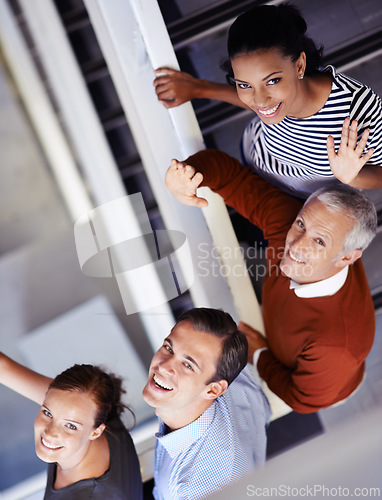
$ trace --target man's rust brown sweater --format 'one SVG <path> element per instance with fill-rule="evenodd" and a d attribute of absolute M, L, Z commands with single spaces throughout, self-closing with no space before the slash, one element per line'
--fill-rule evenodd
<path fill-rule="evenodd" d="M 279 264 L 282 257 L 286 234 L 300 209 L 301 203 L 259 177 L 249 167 L 244 167 L 235 159 L 220 151 L 206 150 L 191 157 L 185 161 L 204 175 L 202 186 L 207 186 L 222 196 L 226 203 L 261 229 L 268 242 L 267 256 L 268 270 L 262 293 L 262 304 L 264 323 L 269 349 L 261 352 L 257 367 L 260 375 L 267 383 L 269 388 L 297 412 L 310 413 L 331 405 L 347 397 L 357 388 L 363 377 L 366 357 L 372 347 L 375 329 L 375 318 L 373 304 L 363 265 L 360 259 L 351 266 L 345 283 L 338 292 L 331 296 L 311 298 L 299 298 L 290 287 L 290 279 L 280 273 Z"/>

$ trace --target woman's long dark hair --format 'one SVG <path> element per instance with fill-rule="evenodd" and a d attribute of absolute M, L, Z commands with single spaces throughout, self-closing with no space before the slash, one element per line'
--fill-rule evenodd
<path fill-rule="evenodd" d="M 306 35 L 307 26 L 305 21 L 298 9 L 290 3 L 283 3 L 278 5 L 268 5 L 256 6 L 240 15 L 234 22 L 229 29 L 227 45 L 229 60 L 240 54 L 248 54 L 257 50 L 265 49 L 278 48 L 285 57 L 290 57 L 294 63 L 300 57 L 301 51 L 306 53 L 306 65 L 305 74 L 309 76 L 317 72 L 322 64 L 323 47 L 317 47 L 314 41 Z M 227 61 L 222 64 L 222 68 L 229 72 L 230 63 Z"/>

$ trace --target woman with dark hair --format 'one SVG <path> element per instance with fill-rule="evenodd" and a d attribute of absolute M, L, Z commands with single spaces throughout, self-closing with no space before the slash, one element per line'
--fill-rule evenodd
<path fill-rule="evenodd" d="M 41 405 L 34 425 L 36 454 L 43 461 L 49 463 L 47 484 L 44 499 L 97 500 L 140 500 L 142 496 L 142 485 L 138 458 L 130 435 L 120 419 L 120 415 L 126 407 L 121 403 L 122 381 L 113 375 L 106 373 L 99 368 L 91 365 L 75 365 L 61 373 L 53 380 L 26 368 L 0 353 L 0 383 Z"/>
<path fill-rule="evenodd" d="M 307 25 L 299 11 L 290 4 L 257 6 L 240 15 L 229 28 L 228 39 L 229 71 L 227 77 L 232 86 L 196 79 L 187 74 L 166 68 L 159 68 L 154 83 L 158 99 L 168 108 L 179 105 L 193 98 L 207 98 L 221 100 L 252 110 L 258 115 L 247 125 L 243 135 L 242 148 L 244 163 L 277 186 L 295 196 L 305 198 L 320 187 L 340 182 L 362 189 L 382 188 L 382 119 L 382 100 L 368 87 L 336 71 L 332 65 L 322 69 L 322 50 L 306 35 Z"/>

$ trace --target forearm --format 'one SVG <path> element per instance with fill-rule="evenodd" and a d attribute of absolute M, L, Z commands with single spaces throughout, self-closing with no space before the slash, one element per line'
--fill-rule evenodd
<path fill-rule="evenodd" d="M 353 187 L 360 189 L 378 189 L 382 188 L 382 168 L 379 166 L 365 165 L 360 171 L 353 181 L 349 184 Z"/>
<path fill-rule="evenodd" d="M 293 371 L 289 369 L 278 361 L 269 350 L 265 350 L 260 353 L 257 363 L 257 369 L 260 376 L 267 384 L 270 390 L 286 403 L 289 406 L 298 413 L 311 413 L 317 411 L 318 408 L 313 407 L 300 398 L 298 389 L 294 386 L 292 378 Z"/>
<path fill-rule="evenodd" d="M 207 81 L 209 80 L 199 80 L 199 83 L 197 87 L 197 93 L 194 97 L 200 98 L 204 98 L 227 102 L 231 104 L 245 109 L 249 109 L 239 98 L 236 89 L 232 86 L 227 84 L 223 84 Z"/>
<path fill-rule="evenodd" d="M 239 98 L 235 87 L 227 84 L 216 83 L 206 80 L 196 78 L 187 73 L 175 70 L 165 67 L 161 67 L 156 70 L 157 77 L 154 80 L 155 91 L 159 100 L 168 108 L 175 107 L 196 98 L 202 98 L 223 101 L 245 109 L 249 109 Z"/>
<path fill-rule="evenodd" d="M 13 390 L 23 396 L 41 405 L 42 404 L 49 385 L 52 379 L 39 374 L 16 362 L 2 353 L 0 353 L 0 383 Z"/>
<path fill-rule="evenodd" d="M 248 175 L 254 175 L 248 167 L 244 167 L 238 160 L 221 151 L 212 149 L 206 149 L 195 154 L 183 161 L 195 168 L 196 172 L 202 173 L 203 179 L 201 186 L 206 186 L 218 193 L 224 198 L 228 197 L 230 193 L 240 186 Z"/>
<path fill-rule="evenodd" d="M 188 158 L 185 162 L 195 168 L 196 171 L 202 173 L 203 177 L 202 186 L 208 186 L 223 197 L 227 205 L 232 207 L 243 216 L 266 232 L 270 238 L 274 231 L 287 230 L 301 207 L 301 204 L 257 175 L 251 168 L 242 165 L 239 161 L 223 152 L 214 150 L 204 150 Z M 281 222 L 280 213 L 284 215 Z"/>
<path fill-rule="evenodd" d="M 351 369 L 339 354 L 338 359 L 339 364 L 342 360 L 345 367 L 342 371 L 338 370 L 333 356 L 330 362 L 322 358 L 318 358 L 315 362 L 297 360 L 295 369 L 291 369 L 281 363 L 273 354 L 270 350 L 264 350 L 260 355 L 257 365 L 257 369 L 261 378 L 266 382 L 270 390 L 278 396 L 295 411 L 299 413 L 311 413 L 333 404 L 340 389 L 343 383 L 344 374 Z"/>

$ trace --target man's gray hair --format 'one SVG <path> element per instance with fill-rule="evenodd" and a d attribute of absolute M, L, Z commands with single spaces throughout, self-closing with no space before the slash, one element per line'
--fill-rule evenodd
<path fill-rule="evenodd" d="M 352 228 L 345 237 L 343 250 L 341 253 L 345 254 L 353 250 L 358 249 L 365 250 L 376 235 L 377 225 L 377 213 L 374 205 L 368 197 L 363 192 L 351 187 L 347 185 L 340 185 L 333 187 L 325 187 L 316 191 L 306 200 L 305 205 L 314 199 L 318 199 L 325 205 L 327 209 L 333 212 L 340 212 L 354 220 L 354 224 Z"/>

